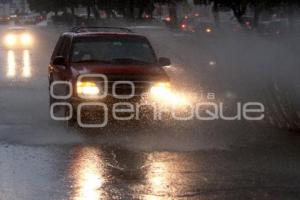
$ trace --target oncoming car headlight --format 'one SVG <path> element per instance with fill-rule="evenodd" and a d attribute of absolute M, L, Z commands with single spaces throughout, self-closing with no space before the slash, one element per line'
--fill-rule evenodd
<path fill-rule="evenodd" d="M 12 34 L 9 34 L 5 36 L 4 42 L 6 46 L 12 46 L 16 45 L 17 41 L 17 36 Z"/>
<path fill-rule="evenodd" d="M 208 29 L 207 27 L 205 31 L 207 32 L 205 33 L 211 33 L 212 31 L 212 29 L 208 27 Z"/>
<path fill-rule="evenodd" d="M 23 45 L 27 45 L 25 46 L 30 45 L 31 45 L 33 41 L 32 36 L 30 34 L 26 33 L 25 33 L 23 34 L 22 34 L 20 39 L 21 39 L 22 46 Z"/>
<path fill-rule="evenodd" d="M 100 92 L 100 90 L 96 84 L 97 83 L 91 82 L 77 82 L 77 93 L 80 97 L 91 98 L 97 98 Z"/>

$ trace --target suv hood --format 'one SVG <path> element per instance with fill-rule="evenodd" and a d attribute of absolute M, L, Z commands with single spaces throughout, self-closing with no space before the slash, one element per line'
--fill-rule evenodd
<path fill-rule="evenodd" d="M 76 77 L 83 74 L 94 74 L 115 75 L 131 75 L 152 76 L 160 76 L 167 77 L 166 73 L 165 72 L 162 67 L 155 65 L 141 65 L 133 64 L 123 65 L 105 64 L 101 64 L 97 63 L 93 64 L 79 63 L 81 64 L 72 64 L 71 68 L 72 74 L 72 75 Z"/>

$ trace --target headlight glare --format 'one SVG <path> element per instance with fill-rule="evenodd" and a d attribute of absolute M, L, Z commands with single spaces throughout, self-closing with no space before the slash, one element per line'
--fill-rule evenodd
<path fill-rule="evenodd" d="M 31 45 L 32 43 L 32 38 L 30 34 L 26 33 L 25 33 L 21 35 L 21 43 L 24 45 Z"/>
<path fill-rule="evenodd" d="M 212 31 L 212 29 L 210 28 L 206 28 L 206 30 L 204 30 L 208 33 L 211 33 Z"/>
<path fill-rule="evenodd" d="M 9 34 L 5 36 L 5 42 L 4 40 L 5 44 L 5 45 L 9 46 L 13 46 L 16 45 L 17 41 L 17 39 L 16 35 L 10 34 Z"/>
<path fill-rule="evenodd" d="M 162 82 L 158 83 L 153 86 L 152 87 L 150 91 L 152 95 L 157 96 L 157 97 L 160 96 L 167 96 L 171 94 L 171 87 L 170 83 L 166 82 Z"/>
<path fill-rule="evenodd" d="M 100 90 L 97 86 L 96 83 L 92 82 L 77 82 L 77 91 L 78 95 L 85 97 L 92 98 L 97 98 L 98 94 L 99 96 Z"/>
<path fill-rule="evenodd" d="M 172 85 L 168 82 L 161 82 L 156 84 L 151 88 L 150 93 L 152 98 L 155 102 L 159 102 L 160 105 L 167 106 L 180 107 L 188 104 L 189 102 L 187 98 L 184 95 L 174 91 L 172 91 L 171 86 Z"/>

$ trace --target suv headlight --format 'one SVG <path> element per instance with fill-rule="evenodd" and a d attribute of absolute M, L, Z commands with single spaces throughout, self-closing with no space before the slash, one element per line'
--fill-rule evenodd
<path fill-rule="evenodd" d="M 77 82 L 77 93 L 80 97 L 87 98 L 97 98 L 100 92 L 100 91 L 99 87 L 95 84 L 97 83 L 91 82 Z"/>
<path fill-rule="evenodd" d="M 168 98 L 171 94 L 171 84 L 168 82 L 160 82 L 155 84 L 151 87 L 150 92 L 151 96 L 155 98 Z"/>
<path fill-rule="evenodd" d="M 168 82 L 160 82 L 155 84 L 151 87 L 150 91 L 151 95 L 153 95 L 157 97 L 168 96 L 171 94 L 171 84 Z"/>
<path fill-rule="evenodd" d="M 153 85 L 150 91 L 150 94 L 154 101 L 158 102 L 160 105 L 165 106 L 172 106 L 177 108 L 186 105 L 188 105 L 189 102 L 185 95 L 171 90 L 171 84 L 168 82 L 160 82 Z"/>

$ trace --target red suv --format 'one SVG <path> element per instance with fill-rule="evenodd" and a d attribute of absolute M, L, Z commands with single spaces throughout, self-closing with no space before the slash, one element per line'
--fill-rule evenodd
<path fill-rule="evenodd" d="M 129 29 L 113 27 L 86 27 L 82 28 L 75 28 L 68 32 L 61 35 L 54 50 L 49 67 L 49 76 L 50 105 L 54 114 L 52 106 L 66 106 L 73 113 L 68 112 L 67 117 L 68 120 L 73 119 L 77 116 L 78 107 L 83 103 L 90 102 L 95 103 L 128 102 L 136 102 L 140 101 L 143 95 L 148 92 L 154 87 L 168 87 L 169 83 L 169 78 L 163 68 L 171 64 L 169 58 L 160 58 L 158 59 L 148 39 L 144 36 L 135 33 Z"/>

